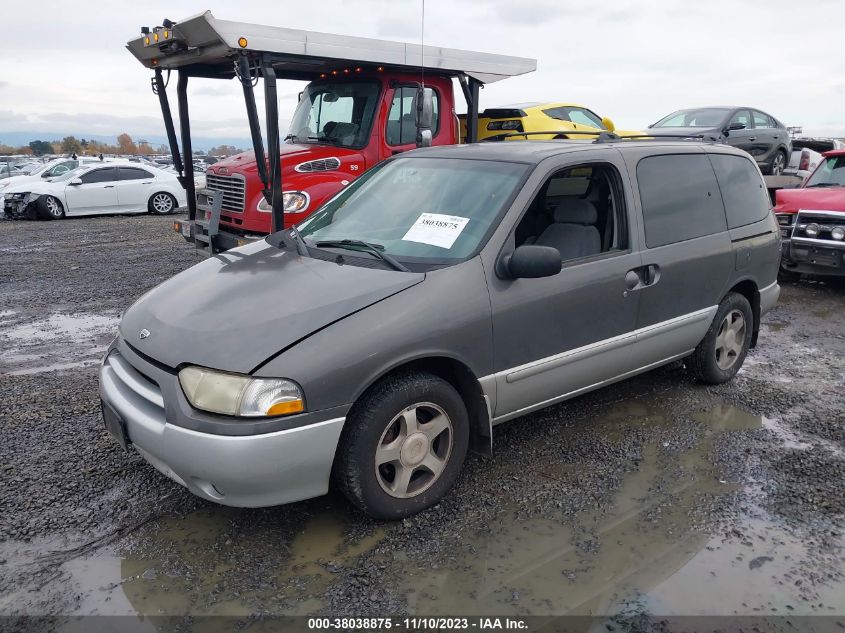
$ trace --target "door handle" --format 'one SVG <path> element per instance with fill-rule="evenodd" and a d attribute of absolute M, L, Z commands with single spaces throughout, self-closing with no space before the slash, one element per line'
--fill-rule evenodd
<path fill-rule="evenodd" d="M 107 185 L 103 187 L 104 189 L 113 188 L 114 188 L 114 185 Z"/>
<path fill-rule="evenodd" d="M 756 137 L 749 137 L 748 141 L 755 141 L 756 139 Z"/>
<path fill-rule="evenodd" d="M 655 285 L 659 281 L 660 275 L 660 268 L 655 264 L 650 264 L 630 270 L 626 273 L 625 280 L 626 288 L 631 291 L 638 290 Z"/>

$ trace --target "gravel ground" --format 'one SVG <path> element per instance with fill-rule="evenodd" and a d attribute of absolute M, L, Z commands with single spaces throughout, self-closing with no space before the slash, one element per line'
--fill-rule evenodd
<path fill-rule="evenodd" d="M 169 219 L 143 216 L 80 219 L 49 223 L 0 222 L 0 421 L 4 430 L 0 459 L 0 614 L 61 616 L 93 614 L 175 615 L 157 628 L 191 630 L 189 614 L 233 616 L 235 628 L 270 615 L 318 614 L 335 615 L 467 614 L 603 616 L 601 630 L 674 630 L 665 618 L 699 615 L 814 617 L 813 622 L 845 627 L 843 556 L 845 512 L 845 290 L 812 280 L 784 286 L 780 304 L 765 318 L 759 343 L 735 381 L 715 388 L 693 383 L 678 363 L 496 428 L 494 458 L 471 457 L 454 491 L 434 509 L 400 523 L 382 524 L 361 516 L 336 495 L 278 508 L 244 510 L 220 507 L 195 498 L 145 464 L 136 453 L 125 455 L 101 427 L 95 365 L 114 332 L 120 313 L 148 289 L 197 260 L 191 249 L 167 228 Z M 3 620 L 33 629 L 36 621 Z"/>

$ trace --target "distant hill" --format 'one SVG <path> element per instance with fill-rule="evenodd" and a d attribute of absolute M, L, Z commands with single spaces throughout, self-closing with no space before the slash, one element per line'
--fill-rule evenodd
<path fill-rule="evenodd" d="M 100 135 L 91 135 L 76 131 L 50 132 L 0 132 L 0 144 L 15 146 L 25 145 L 35 140 L 51 141 L 60 140 L 67 136 L 74 136 L 78 139 L 86 139 L 115 145 L 118 133 L 112 136 Z M 194 150 L 202 150 L 206 151 L 212 147 L 223 145 L 230 145 L 245 149 L 252 148 L 251 140 L 247 137 L 215 137 L 211 138 L 197 137 L 192 137 L 192 145 Z M 166 135 L 132 135 L 133 141 L 146 140 L 155 148 L 162 144 L 167 145 Z"/>

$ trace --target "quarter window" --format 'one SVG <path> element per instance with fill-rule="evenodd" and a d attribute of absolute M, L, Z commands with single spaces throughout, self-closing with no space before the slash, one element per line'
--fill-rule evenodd
<path fill-rule="evenodd" d="M 109 168 L 97 169 L 91 171 L 81 176 L 82 184 L 87 184 L 116 181 L 115 169 L 112 167 Z"/>
<path fill-rule="evenodd" d="M 715 171 L 720 189 L 726 213 L 729 228 L 735 228 L 763 220 L 769 212 L 770 202 L 767 191 L 757 168 L 751 161 L 743 157 L 730 155 L 710 154 L 709 157 Z"/>
<path fill-rule="evenodd" d="M 751 117 L 750 113 L 746 110 L 741 110 L 734 114 L 730 122 L 732 124 L 739 123 L 745 125 L 746 128 L 751 128 Z"/>
<path fill-rule="evenodd" d="M 677 154 L 644 158 L 638 163 L 637 171 L 647 246 L 652 248 L 705 236 L 726 230 L 726 219 L 715 175 L 706 154 Z"/>
<path fill-rule="evenodd" d="M 409 86 L 396 88 L 387 121 L 386 138 L 388 145 L 404 145 L 416 142 L 416 103 L 417 87 Z M 439 94 L 430 88 L 425 89 L 433 92 L 433 116 L 432 135 L 435 135 L 439 127 Z"/>

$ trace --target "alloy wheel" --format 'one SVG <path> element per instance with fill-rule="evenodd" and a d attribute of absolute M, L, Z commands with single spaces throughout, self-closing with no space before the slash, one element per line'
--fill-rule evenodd
<path fill-rule="evenodd" d="M 46 206 L 49 213 L 52 217 L 56 218 L 60 218 L 62 213 L 62 209 L 57 199 L 49 195 L 46 200 Z"/>
<path fill-rule="evenodd" d="M 388 494 L 396 498 L 410 498 L 420 494 L 432 486 L 442 474 L 448 464 L 454 442 L 454 433 L 451 419 L 440 406 L 425 401 L 406 408 L 392 419 L 383 432 L 375 453 L 375 472 L 380 486 Z"/>
<path fill-rule="evenodd" d="M 782 174 L 784 170 L 784 165 L 785 161 L 783 153 L 778 152 L 775 157 L 773 162 L 772 169 L 772 174 L 778 176 Z"/>
<path fill-rule="evenodd" d="M 715 342 L 716 363 L 721 370 L 728 370 L 736 363 L 744 348 L 746 332 L 746 323 L 742 313 L 736 309 L 729 312 L 722 321 Z"/>
<path fill-rule="evenodd" d="M 173 208 L 173 200 L 168 194 L 160 193 L 153 197 L 152 205 L 156 212 L 162 214 L 169 213 Z"/>

